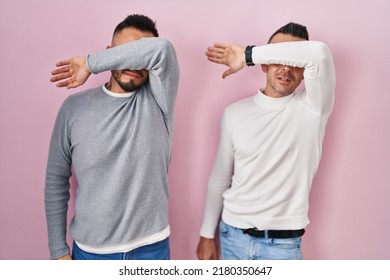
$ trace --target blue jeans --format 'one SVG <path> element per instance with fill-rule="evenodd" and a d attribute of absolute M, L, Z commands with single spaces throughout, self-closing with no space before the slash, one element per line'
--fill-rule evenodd
<path fill-rule="evenodd" d="M 220 224 L 220 234 L 221 254 L 221 258 L 225 260 L 300 260 L 304 258 L 301 251 L 301 237 L 293 238 L 263 238 L 253 237 L 245 233 L 240 229 L 231 226 L 221 221 Z"/>
<path fill-rule="evenodd" d="M 140 247 L 125 253 L 101 254 L 88 253 L 80 249 L 74 241 L 73 243 L 73 248 L 72 259 L 75 260 L 169 260 L 170 258 L 169 241 L 169 237 L 163 240 L 156 243 Z"/>

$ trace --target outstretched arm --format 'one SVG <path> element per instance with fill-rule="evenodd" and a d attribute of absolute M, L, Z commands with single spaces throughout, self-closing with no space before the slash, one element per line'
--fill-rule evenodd
<path fill-rule="evenodd" d="M 333 107 L 335 92 L 335 72 L 332 55 L 327 45 L 322 42 L 316 41 L 298 41 L 296 42 L 284 42 L 254 47 L 252 50 L 252 59 L 254 64 L 278 64 L 304 68 L 304 80 L 306 92 L 305 97 L 305 103 L 310 110 L 317 114 L 327 114 L 331 112 Z"/>
<path fill-rule="evenodd" d="M 159 37 L 148 38 L 144 38 L 88 55 L 87 61 L 90 71 L 95 74 L 110 70 L 122 70 L 126 69 L 137 70 L 145 69 L 149 71 L 149 84 L 151 91 L 163 113 L 171 120 L 173 119 L 174 106 L 178 89 L 179 77 L 179 65 L 176 57 L 176 53 L 172 44 L 166 39 Z"/>
<path fill-rule="evenodd" d="M 216 43 L 212 46 L 208 47 L 207 52 L 206 50 L 206 55 L 209 61 L 219 64 L 224 64 L 230 68 L 223 73 L 222 78 L 224 78 L 232 74 L 237 72 L 243 68 L 246 64 L 245 57 L 245 48 L 239 45 L 218 43 Z"/>
<path fill-rule="evenodd" d="M 81 56 L 77 57 L 74 57 L 70 59 L 61 61 L 56 64 L 58 68 L 50 73 L 54 76 L 49 80 L 52 82 L 58 82 L 55 86 L 60 87 L 75 88 L 85 83 L 91 74 L 90 70 L 88 68 L 86 61 L 86 57 Z"/>
<path fill-rule="evenodd" d="M 334 99 L 335 83 L 335 73 L 332 56 L 329 49 L 324 43 L 316 41 L 301 41 L 297 42 L 286 42 L 253 47 L 251 57 L 254 64 L 274 64 L 289 65 L 295 67 L 305 68 L 304 77 L 307 94 L 306 99 L 308 105 L 315 113 L 326 114 L 332 111 Z M 237 45 L 216 43 L 208 48 L 206 54 L 207 58 L 212 62 L 225 65 L 230 68 L 223 73 L 223 78 L 239 71 L 246 65 L 245 52 L 245 48 L 241 46 Z"/>

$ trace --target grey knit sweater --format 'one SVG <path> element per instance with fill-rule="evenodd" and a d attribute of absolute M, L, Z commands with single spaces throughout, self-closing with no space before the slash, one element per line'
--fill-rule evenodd
<path fill-rule="evenodd" d="M 69 178 L 73 169 L 78 182 L 75 206 L 75 215 L 70 224 L 70 232 L 73 239 L 86 245 L 95 247 L 121 245 L 143 237 L 155 234 L 168 226 L 168 168 L 171 152 L 174 106 L 178 88 L 179 76 L 179 68 L 174 48 L 169 41 L 161 38 L 145 38 L 123 45 L 102 51 L 88 56 L 88 66 L 94 74 L 109 70 L 135 69 L 149 69 L 149 81 L 132 96 L 124 98 L 116 98 L 105 93 L 101 87 L 85 91 L 68 97 L 63 104 L 58 114 L 52 135 L 47 166 L 45 192 L 45 206 L 48 229 L 50 256 L 54 260 L 70 252 L 66 240 L 67 215 L 69 195 Z"/>

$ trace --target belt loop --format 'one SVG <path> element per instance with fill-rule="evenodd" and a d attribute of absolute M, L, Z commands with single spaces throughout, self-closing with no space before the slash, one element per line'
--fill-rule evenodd
<path fill-rule="evenodd" d="M 264 238 L 268 239 L 268 234 L 269 234 L 268 230 L 264 230 Z"/>

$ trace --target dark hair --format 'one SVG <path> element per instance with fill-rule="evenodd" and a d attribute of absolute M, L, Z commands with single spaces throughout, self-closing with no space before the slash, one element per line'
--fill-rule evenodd
<path fill-rule="evenodd" d="M 143 15 L 138 14 L 134 14 L 126 17 L 122 22 L 117 25 L 114 31 L 114 35 L 118 32 L 119 32 L 126 28 L 131 27 L 144 32 L 151 32 L 155 37 L 159 37 L 159 35 L 154 22 L 148 17 Z"/>
<path fill-rule="evenodd" d="M 309 35 L 306 27 L 302 25 L 295 23 L 291 22 L 280 28 L 269 38 L 268 43 L 270 43 L 274 36 L 280 33 L 291 35 L 295 37 L 298 37 L 307 40 L 309 40 Z"/>

